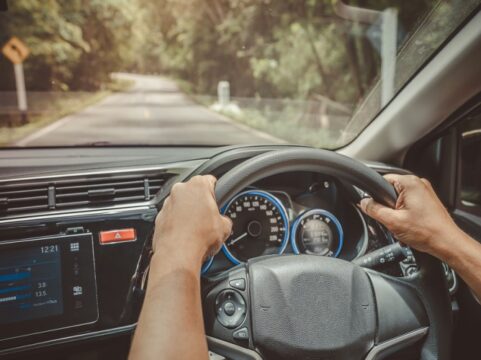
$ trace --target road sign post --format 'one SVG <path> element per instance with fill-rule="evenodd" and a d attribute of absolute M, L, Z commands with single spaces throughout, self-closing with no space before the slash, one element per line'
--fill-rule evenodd
<path fill-rule="evenodd" d="M 27 109 L 28 111 L 27 103 L 27 99 L 25 83 L 23 67 L 23 63 L 17 63 L 19 64 L 14 64 L 14 68 L 16 84 L 17 94 L 17 99 L 18 107 L 21 113 L 22 122 L 27 123 Z"/>
<path fill-rule="evenodd" d="M 27 98 L 24 74 L 23 65 L 24 60 L 28 57 L 29 53 L 28 47 L 16 37 L 12 37 L 4 46 L 2 49 L 2 53 L 13 63 L 16 84 L 17 96 L 17 104 L 20 112 L 22 123 L 27 123 L 28 121 L 27 113 L 28 109 Z"/>

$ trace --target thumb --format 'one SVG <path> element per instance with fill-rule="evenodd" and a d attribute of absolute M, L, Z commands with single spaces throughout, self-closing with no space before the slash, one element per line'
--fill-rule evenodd
<path fill-rule="evenodd" d="M 371 198 L 365 198 L 361 200 L 359 205 L 361 209 L 365 214 L 387 226 L 391 224 L 395 221 L 396 217 L 396 210 L 394 210 L 389 207 L 380 204 Z"/>

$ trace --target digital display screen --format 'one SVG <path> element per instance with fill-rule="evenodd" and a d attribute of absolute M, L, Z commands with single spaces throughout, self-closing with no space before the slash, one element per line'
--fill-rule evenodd
<path fill-rule="evenodd" d="M 0 349 L 3 341 L 62 329 L 93 324 L 98 320 L 98 313 L 94 251 L 92 234 L 88 233 L 67 235 L 61 234 L 57 236 L 0 242 Z"/>
<path fill-rule="evenodd" d="M 0 252 L 0 324 L 4 324 L 62 314 L 63 310 L 63 304 L 60 249 L 58 245 L 45 245 L 22 249 L 18 249 Z"/>

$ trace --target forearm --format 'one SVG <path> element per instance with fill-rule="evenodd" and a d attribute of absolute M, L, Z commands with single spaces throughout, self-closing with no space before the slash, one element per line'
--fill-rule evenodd
<path fill-rule="evenodd" d="M 444 245 L 438 248 L 435 255 L 450 266 L 466 283 L 473 291 L 480 300 L 481 298 L 481 244 L 459 229 L 450 237 L 452 237 L 450 242 L 445 242 Z"/>
<path fill-rule="evenodd" d="M 170 359 L 208 359 L 208 351 L 205 336 L 200 298 L 200 281 L 199 277 L 200 265 L 194 264 L 183 265 L 161 254 L 153 256 L 150 269 L 149 281 L 143 307 L 133 341 L 129 358 L 131 360 Z M 188 339 L 188 343 L 184 343 L 183 339 Z"/>

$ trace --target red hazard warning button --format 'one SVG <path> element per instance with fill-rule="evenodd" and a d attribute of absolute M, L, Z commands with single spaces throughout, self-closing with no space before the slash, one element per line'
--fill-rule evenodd
<path fill-rule="evenodd" d="M 103 231 L 99 233 L 99 238 L 100 244 L 108 244 L 120 242 L 135 241 L 136 239 L 136 233 L 134 228 L 126 228 L 128 229 L 111 230 L 107 231 Z"/>

